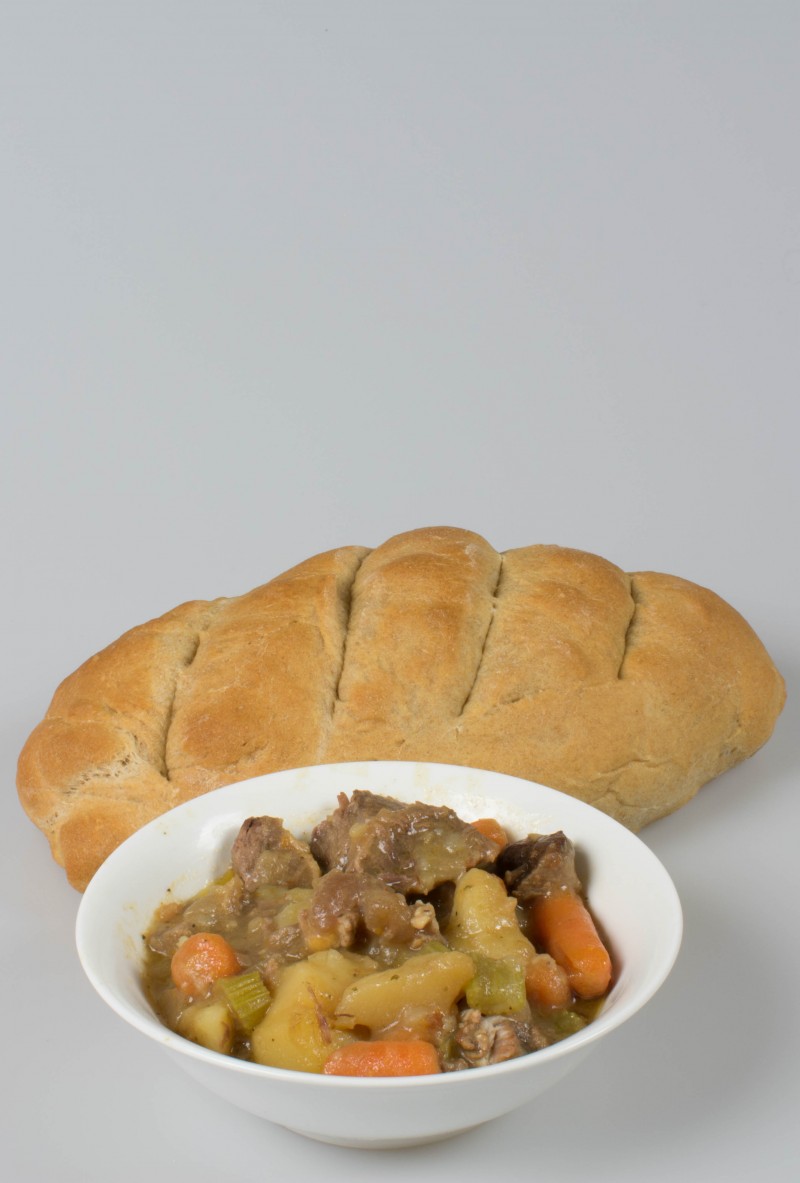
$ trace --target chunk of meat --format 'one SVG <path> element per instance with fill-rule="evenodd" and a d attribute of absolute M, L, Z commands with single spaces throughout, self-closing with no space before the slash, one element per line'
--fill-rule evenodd
<path fill-rule="evenodd" d="M 288 888 L 309 887 L 320 877 L 320 869 L 307 843 L 298 840 L 284 827 L 281 819 L 265 816 L 248 818 L 242 825 L 232 848 L 232 866 L 249 893 L 260 885 L 265 884 Z"/>
<path fill-rule="evenodd" d="M 404 804 L 396 799 L 356 789 L 350 798 L 343 792 L 338 795 L 338 807 L 334 812 L 316 826 L 311 836 L 310 849 L 324 871 L 343 870 L 348 866 L 350 832 L 383 810 L 402 809 Z"/>
<path fill-rule="evenodd" d="M 358 872 L 330 871 L 316 882 L 309 905 L 299 916 L 300 929 L 309 949 L 315 951 L 331 948 L 348 948 L 375 937 L 384 945 L 419 948 L 426 938 L 439 935 L 433 908 L 425 904 L 408 904 L 402 895 L 392 890 L 372 877 Z"/>
<path fill-rule="evenodd" d="M 548 1039 L 532 1022 L 500 1016 L 484 1016 L 478 1009 L 470 1008 L 462 1013 L 455 1034 L 454 1041 L 459 1055 L 453 1067 L 479 1067 L 508 1060 L 548 1046 Z"/>
<path fill-rule="evenodd" d="M 499 851 L 499 845 L 462 820 L 448 807 L 420 803 L 406 804 L 358 791 L 350 802 L 343 793 L 335 814 L 315 830 L 310 846 L 326 867 L 371 874 L 396 891 L 426 895 L 439 884 L 457 879 L 464 871 L 478 865 L 492 863 Z"/>
<path fill-rule="evenodd" d="M 509 844 L 497 858 L 496 871 L 503 878 L 510 893 L 523 903 L 540 896 L 567 890 L 580 895 L 581 887 L 575 868 L 575 852 L 573 844 L 561 830 L 546 836 L 529 835 L 526 839 Z"/>
<path fill-rule="evenodd" d="M 441 883 L 453 881 L 470 868 L 494 861 L 500 846 L 460 819 L 449 807 L 414 803 L 401 809 L 383 810 L 350 834 L 349 868 L 371 874 L 398 891 L 425 895 Z"/>

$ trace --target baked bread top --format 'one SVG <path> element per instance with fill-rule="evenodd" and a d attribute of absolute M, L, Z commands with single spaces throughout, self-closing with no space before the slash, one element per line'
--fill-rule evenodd
<path fill-rule="evenodd" d="M 313 557 L 243 596 L 187 603 L 128 632 L 82 665 L 58 687 L 45 718 L 31 734 L 19 758 L 18 789 L 23 808 L 49 839 L 54 856 L 80 891 L 112 850 L 137 828 L 174 805 L 227 783 L 282 769 L 320 763 L 376 759 L 426 760 L 498 770 L 547 784 L 599 807 L 635 831 L 686 803 L 706 781 L 754 753 L 770 736 L 785 699 L 784 682 L 752 629 L 734 609 L 712 592 L 674 576 L 645 572 L 630 575 L 598 556 L 557 546 L 535 545 L 499 553 L 475 533 L 442 526 L 397 535 L 376 549 L 348 546 Z"/>

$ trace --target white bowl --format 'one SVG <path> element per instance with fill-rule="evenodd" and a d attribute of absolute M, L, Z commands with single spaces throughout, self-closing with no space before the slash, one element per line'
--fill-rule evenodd
<path fill-rule="evenodd" d="M 368 762 L 320 766 L 266 775 L 220 789 L 174 809 L 138 831 L 111 855 L 92 879 L 79 907 L 76 932 L 78 952 L 87 977 L 112 1009 L 135 1028 L 161 1045 L 186 1072 L 228 1102 L 308 1137 L 349 1147 L 386 1148 L 414 1145 L 451 1136 L 522 1106 L 565 1076 L 648 1001 L 665 980 L 677 956 L 682 932 L 682 915 L 677 893 L 665 869 L 644 843 L 614 820 L 584 803 L 540 785 L 501 774 L 441 764 L 402 762 Z M 451 806 L 466 820 L 493 815 L 516 837 L 562 829 L 579 848 L 579 868 L 592 909 L 609 942 L 615 970 L 614 986 L 598 1018 L 580 1032 L 549 1048 L 500 1064 L 448 1074 L 410 1078 L 368 1079 L 333 1077 L 270 1068 L 214 1053 L 172 1033 L 155 1018 L 142 990 L 143 933 L 168 892 L 174 900 L 189 897 L 230 865 L 230 847 L 242 821 L 251 814 L 280 816 L 291 831 L 306 838 L 314 824 L 335 807 L 337 794 L 358 789 Z"/>

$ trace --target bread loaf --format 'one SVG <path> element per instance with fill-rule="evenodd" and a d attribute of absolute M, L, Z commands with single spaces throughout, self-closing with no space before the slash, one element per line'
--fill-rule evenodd
<path fill-rule="evenodd" d="M 687 803 L 703 783 L 755 752 L 769 737 L 785 700 L 784 683 L 756 635 L 738 613 L 714 593 L 677 577 L 646 572 L 629 575 L 601 557 L 552 545 L 534 545 L 498 554 L 482 537 L 459 528 L 427 528 L 396 536 L 374 550 L 351 546 L 318 555 L 243 596 L 183 605 L 126 633 L 64 680 L 19 757 L 18 788 L 23 807 L 45 834 L 73 886 L 82 890 L 106 856 L 133 831 L 168 808 L 222 785 L 275 770 L 320 763 L 378 759 L 423 760 L 482 767 L 538 781 L 589 802 L 635 830 Z"/>

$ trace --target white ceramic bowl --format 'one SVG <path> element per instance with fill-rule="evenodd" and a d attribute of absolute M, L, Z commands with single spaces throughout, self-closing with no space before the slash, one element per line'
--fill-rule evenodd
<path fill-rule="evenodd" d="M 188 802 L 150 823 L 119 847 L 96 873 L 82 899 L 77 920 L 77 947 L 85 972 L 100 995 L 126 1022 L 162 1046 L 185 1071 L 226 1101 L 304 1135 L 327 1142 L 353 1147 L 386 1148 L 419 1144 L 456 1134 L 522 1106 L 566 1075 L 649 1000 L 667 977 L 679 950 L 682 928 L 681 905 L 667 872 L 644 843 L 605 814 L 556 791 L 510 776 L 446 765 L 403 762 L 372 762 L 320 766 L 276 773 L 232 785 Z M 290 831 L 306 837 L 315 823 L 335 807 L 337 793 L 356 789 L 451 806 L 466 820 L 496 816 L 514 837 L 563 829 L 579 849 L 579 868 L 594 913 L 609 940 L 616 980 L 600 1016 L 582 1031 L 549 1048 L 497 1065 L 437 1076 L 377 1079 L 339 1078 L 268 1068 L 211 1052 L 166 1030 L 151 1010 L 141 989 L 142 934 L 169 889 L 173 900 L 191 896 L 230 864 L 230 846 L 244 818 L 262 813 L 282 817 Z"/>

